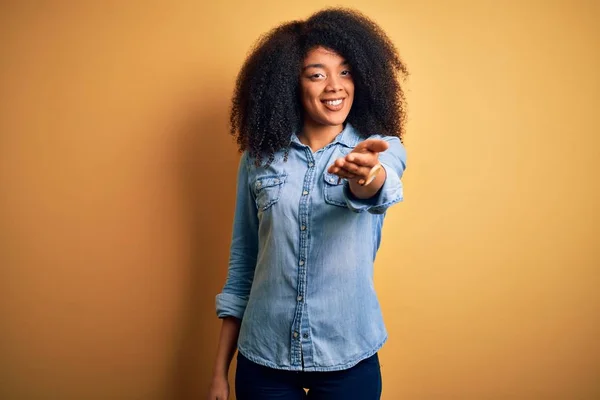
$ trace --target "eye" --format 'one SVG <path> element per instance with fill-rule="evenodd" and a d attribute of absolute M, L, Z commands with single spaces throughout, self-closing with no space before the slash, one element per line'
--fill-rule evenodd
<path fill-rule="evenodd" d="M 324 76 L 322 73 L 314 73 L 316 74 L 311 74 L 309 77 L 310 79 L 317 80 L 325 77 Z"/>
<path fill-rule="evenodd" d="M 344 76 L 350 76 L 351 74 L 350 70 L 345 70 L 343 71 L 342 71 L 341 75 Z"/>

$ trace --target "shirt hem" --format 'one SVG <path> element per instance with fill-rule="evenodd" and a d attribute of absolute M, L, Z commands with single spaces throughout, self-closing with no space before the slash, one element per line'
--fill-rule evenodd
<path fill-rule="evenodd" d="M 244 357 L 253 362 L 262 366 L 279 370 L 313 372 L 327 372 L 345 370 L 351 368 L 366 359 L 372 356 L 380 350 L 386 342 L 388 338 L 387 333 L 383 340 L 373 348 L 354 359 L 346 363 L 329 366 L 312 366 L 308 367 L 296 366 L 290 366 L 279 365 L 266 360 L 247 351 L 241 346 L 238 345 L 238 350 Z"/>

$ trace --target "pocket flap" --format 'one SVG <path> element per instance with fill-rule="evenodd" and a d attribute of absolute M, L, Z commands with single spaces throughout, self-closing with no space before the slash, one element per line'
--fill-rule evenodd
<path fill-rule="evenodd" d="M 340 181 L 339 177 L 337 175 L 329 173 L 330 172 L 325 171 L 324 176 L 323 174 L 324 178 L 325 182 L 326 182 L 331 185 L 339 185 L 343 184 L 343 180 Z"/>
<path fill-rule="evenodd" d="M 275 176 L 267 176 L 258 178 L 255 182 L 255 189 L 257 192 L 265 188 L 271 187 L 283 184 L 285 182 L 286 176 L 284 175 L 279 175 Z"/>

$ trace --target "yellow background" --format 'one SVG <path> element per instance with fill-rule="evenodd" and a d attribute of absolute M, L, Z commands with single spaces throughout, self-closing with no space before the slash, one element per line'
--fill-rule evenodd
<path fill-rule="evenodd" d="M 227 129 L 227 113 L 235 76 L 256 37 L 280 22 L 304 17 L 330 3 L 308 0 L 294 2 L 266 1 L 162 1 L 1 1 L 0 16 L 0 398 L 8 400 L 51 399 L 105 400 L 204 399 L 216 348 L 219 323 L 214 314 L 214 297 L 225 281 L 238 154 Z M 599 203 L 600 3 L 595 1 L 396 1 L 362 0 L 343 3 L 358 8 L 380 23 L 396 43 L 412 74 L 407 86 L 410 110 L 406 144 L 410 160 L 404 181 L 406 201 L 392 209 L 386 221 L 383 244 L 376 263 L 376 281 L 390 337 L 381 354 L 385 400 L 600 399 Z"/>

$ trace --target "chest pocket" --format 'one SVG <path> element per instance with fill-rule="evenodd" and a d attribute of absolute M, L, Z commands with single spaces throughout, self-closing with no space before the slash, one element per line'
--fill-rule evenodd
<path fill-rule="evenodd" d="M 263 211 L 267 210 L 269 208 L 274 204 L 279 201 L 281 195 L 281 191 L 285 183 L 287 177 L 284 173 L 279 175 L 273 175 L 258 177 L 254 183 L 254 191 L 257 209 Z"/>
<path fill-rule="evenodd" d="M 324 198 L 326 203 L 328 204 L 347 208 L 347 205 L 343 190 L 344 190 L 344 181 L 338 182 L 340 178 L 336 175 L 326 172 L 323 174 L 324 184 Z"/>

